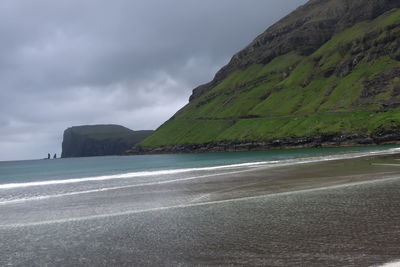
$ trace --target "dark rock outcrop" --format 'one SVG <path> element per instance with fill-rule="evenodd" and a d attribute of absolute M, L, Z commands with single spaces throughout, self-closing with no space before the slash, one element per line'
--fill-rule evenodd
<path fill-rule="evenodd" d="M 152 147 L 136 147 L 128 151 L 129 154 L 157 154 L 180 153 L 192 153 L 215 152 L 227 152 L 250 151 L 281 149 L 306 148 L 331 147 L 346 146 L 384 145 L 387 144 L 400 144 L 400 132 L 396 131 L 389 131 L 370 135 L 366 134 L 338 135 L 325 135 L 312 137 L 294 138 L 283 138 L 266 141 L 228 142 L 220 142 L 200 144 L 167 146 L 150 148 Z"/>
<path fill-rule="evenodd" d="M 154 132 L 150 130 L 144 131 L 133 131 L 120 125 L 91 125 L 89 126 L 76 126 L 68 128 L 64 132 L 62 146 L 62 158 L 75 157 L 101 156 L 110 155 L 119 155 L 123 153 L 152 134 Z"/>

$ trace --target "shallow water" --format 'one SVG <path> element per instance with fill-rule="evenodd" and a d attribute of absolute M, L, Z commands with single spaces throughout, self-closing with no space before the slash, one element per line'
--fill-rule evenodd
<path fill-rule="evenodd" d="M 195 265 L 286 266 L 370 266 L 387 262 L 399 257 L 400 229 L 398 222 L 400 211 L 399 179 L 355 185 L 346 187 L 329 188 L 262 197 L 171 208 L 87 219 L 60 223 L 40 224 L 22 227 L 10 227 L 0 228 L 0 265 L 31 266 L 55 265 L 72 266 L 82 265 L 101 266 L 118 265 L 133 266 L 191 266 Z"/>
<path fill-rule="evenodd" d="M 116 156 L 104 157 L 70 158 L 65 159 L 47 160 L 5 161 L 0 161 L 0 185 L 11 183 L 22 183 L 44 181 L 49 181 L 78 178 L 90 178 L 107 175 L 136 174 L 142 172 L 153 172 L 169 170 L 169 171 L 194 168 L 205 168 L 228 165 L 237 164 L 261 162 L 271 162 L 284 160 L 317 157 L 322 157 L 355 153 L 360 153 L 364 154 L 386 152 L 399 147 L 397 146 L 387 145 L 389 146 L 375 146 L 353 147 L 330 148 L 296 149 L 265 151 L 214 153 L 188 154 L 148 155 L 117 157 Z"/>
<path fill-rule="evenodd" d="M 119 189 L 124 187 L 147 186 L 162 184 L 166 184 L 195 179 L 202 179 L 211 175 L 220 175 L 226 173 L 233 173 L 245 171 L 260 167 L 269 168 L 280 166 L 285 166 L 336 159 L 357 157 L 369 155 L 389 154 L 398 152 L 397 146 L 377 146 L 375 147 L 356 147 L 284 150 L 251 152 L 190 154 L 180 155 L 153 155 L 122 157 L 100 157 L 26 161 L 0 162 L 0 205 L 21 201 L 26 201 L 43 199 Z"/>
<path fill-rule="evenodd" d="M 111 170 L 112 162 L 125 161 L 114 166 L 116 170 L 99 173 L 98 169 L 85 176 L 81 174 L 73 180 L 64 173 L 40 179 L 26 179 L 15 186 L 6 181 L 0 186 L 0 266 L 55 266 L 75 266 L 79 265 L 102 266 L 118 265 L 133 266 L 191 266 L 195 265 L 284 266 L 373 266 L 400 259 L 400 194 L 400 158 L 393 147 L 377 148 L 350 148 L 346 151 L 336 150 L 295 150 L 296 156 L 285 156 L 259 152 L 249 152 L 246 157 L 232 153 L 191 155 L 174 155 L 170 157 L 193 156 L 192 160 L 180 163 L 179 168 L 172 168 L 166 163 L 151 170 L 133 169 L 122 171 L 116 167 L 133 162 L 131 158 L 91 158 L 88 162 L 102 162 L 100 169 Z M 128 173 L 125 177 L 119 173 Z"/>

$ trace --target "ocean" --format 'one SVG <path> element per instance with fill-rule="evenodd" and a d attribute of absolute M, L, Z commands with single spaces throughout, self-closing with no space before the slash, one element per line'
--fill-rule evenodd
<path fill-rule="evenodd" d="M 273 166 L 281 164 L 297 164 L 303 161 L 319 161 L 335 159 L 356 157 L 397 152 L 399 146 L 388 145 L 384 146 L 370 146 L 327 148 L 297 149 L 263 151 L 187 154 L 146 155 L 130 156 L 113 156 L 57 159 L 43 160 L 0 161 L 0 189 L 19 187 L 27 187 L 37 185 L 45 185 L 86 182 L 102 180 L 125 179 L 134 178 L 132 182 L 139 181 L 154 181 L 163 180 L 164 176 L 170 176 L 175 174 L 229 169 L 239 167 L 250 167 L 256 165 L 269 165 Z"/>
<path fill-rule="evenodd" d="M 400 240 L 397 222 L 400 217 L 400 200 L 397 191 L 400 186 L 397 156 L 400 151 L 399 146 L 379 146 L 328 148 L 219 153 L 80 158 L 0 162 L 0 265 L 27 266 L 61 265 L 66 266 L 88 265 L 105 266 L 115 265 L 158 266 L 260 265 L 273 266 L 327 266 L 339 265 L 354 266 L 375 266 L 400 258 L 396 245 Z M 374 245 L 380 242 L 381 248 Z"/>
<path fill-rule="evenodd" d="M 298 149 L 262 151 L 190 154 L 178 154 L 94 157 L 41 160 L 7 161 L 0 162 L 0 205 L 12 202 L 25 201 L 91 192 L 102 191 L 119 187 L 173 182 L 177 180 L 200 178 L 205 175 L 232 173 L 259 167 L 287 166 L 305 163 L 392 153 L 397 153 L 397 146 L 390 145 L 386 146 L 371 146 L 328 148 Z"/>

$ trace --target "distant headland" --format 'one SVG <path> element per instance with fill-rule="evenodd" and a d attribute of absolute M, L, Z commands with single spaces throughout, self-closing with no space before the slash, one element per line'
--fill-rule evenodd
<path fill-rule="evenodd" d="M 62 146 L 62 151 L 61 158 L 78 157 L 98 156 L 115 155 L 123 154 L 127 150 L 131 148 L 146 138 L 154 132 L 151 130 L 135 131 L 119 125 L 86 125 L 82 126 L 76 126 L 68 128 L 64 132 Z"/>

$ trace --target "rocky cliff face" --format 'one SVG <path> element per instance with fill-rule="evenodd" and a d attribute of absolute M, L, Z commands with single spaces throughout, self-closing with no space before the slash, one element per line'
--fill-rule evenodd
<path fill-rule="evenodd" d="M 110 155 L 119 155 L 121 154 L 153 133 L 153 131 L 133 131 L 120 125 L 92 125 L 90 126 L 77 126 L 69 128 L 64 131 L 62 146 L 62 158 L 73 157 L 101 156 Z"/>
<path fill-rule="evenodd" d="M 336 34 L 351 26 L 360 22 L 373 19 L 382 14 L 395 8 L 400 8 L 400 1 L 396 0 L 311 0 L 266 30 L 244 49 L 233 56 L 230 62 L 219 71 L 211 82 L 200 86 L 194 89 L 190 101 L 209 91 L 235 71 L 239 69 L 245 69 L 254 64 L 266 64 L 278 56 L 294 51 L 301 55 L 310 55 Z"/>
<path fill-rule="evenodd" d="M 138 150 L 167 152 L 192 151 L 219 151 L 241 149 L 263 149 L 284 147 L 388 143 L 399 141 L 400 121 L 400 0 L 311 0 L 266 30 L 243 50 L 233 56 L 230 62 L 217 73 L 212 81 L 193 90 L 190 102 L 159 128 L 154 134 L 139 145 Z"/>

